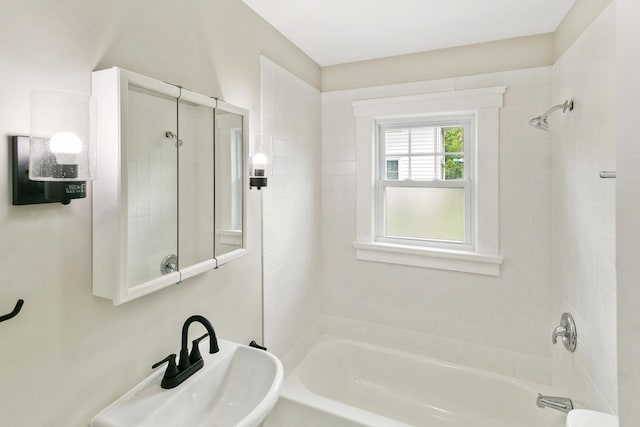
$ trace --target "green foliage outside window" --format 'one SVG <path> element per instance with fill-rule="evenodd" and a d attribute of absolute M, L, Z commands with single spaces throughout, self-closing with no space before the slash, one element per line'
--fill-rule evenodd
<path fill-rule="evenodd" d="M 444 137 L 445 158 L 445 180 L 456 180 L 463 179 L 464 175 L 464 165 L 463 158 L 464 146 L 463 127 L 454 127 L 452 128 L 443 128 L 442 130 Z"/>

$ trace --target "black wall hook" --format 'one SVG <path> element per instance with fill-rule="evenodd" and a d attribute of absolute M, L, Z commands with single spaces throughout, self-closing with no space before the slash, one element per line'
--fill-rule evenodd
<path fill-rule="evenodd" d="M 5 315 L 0 316 L 0 322 L 4 321 L 9 320 L 18 315 L 21 310 L 24 303 L 24 299 L 18 299 L 18 300 L 12 312 Z"/>

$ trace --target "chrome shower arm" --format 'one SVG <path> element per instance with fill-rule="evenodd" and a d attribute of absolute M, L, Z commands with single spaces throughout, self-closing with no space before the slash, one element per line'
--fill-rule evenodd
<path fill-rule="evenodd" d="M 561 104 L 556 105 L 552 107 L 547 111 L 543 114 L 543 117 L 547 117 L 554 112 L 560 109 L 562 109 L 565 114 L 567 110 L 569 111 L 573 110 L 573 101 L 571 100 L 565 100 L 565 102 Z"/>

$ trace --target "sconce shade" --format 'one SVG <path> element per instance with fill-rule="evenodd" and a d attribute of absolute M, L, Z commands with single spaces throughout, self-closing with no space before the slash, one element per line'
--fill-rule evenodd
<path fill-rule="evenodd" d="M 267 187 L 266 166 L 267 168 L 268 159 L 264 153 L 258 153 L 253 156 L 252 161 L 250 181 L 250 188 L 256 188 L 259 190 L 263 187 Z"/>
<path fill-rule="evenodd" d="M 69 204 L 74 199 L 86 198 L 86 181 L 38 181 L 29 179 L 30 139 L 28 136 L 11 136 L 12 156 L 12 169 L 13 205 L 27 205 L 49 203 L 61 203 L 64 205 Z"/>
<path fill-rule="evenodd" d="M 29 179 L 39 181 L 84 181 L 96 178 L 96 149 L 95 114 L 96 110 L 95 101 L 90 96 L 76 93 L 53 91 L 31 91 L 31 117 Z"/>

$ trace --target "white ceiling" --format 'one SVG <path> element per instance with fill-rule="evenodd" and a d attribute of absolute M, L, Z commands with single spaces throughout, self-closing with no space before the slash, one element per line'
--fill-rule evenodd
<path fill-rule="evenodd" d="M 248 5 L 313 59 L 322 66 L 431 50 L 551 32 L 555 31 L 575 0 L 307 0 L 243 0 Z"/>

